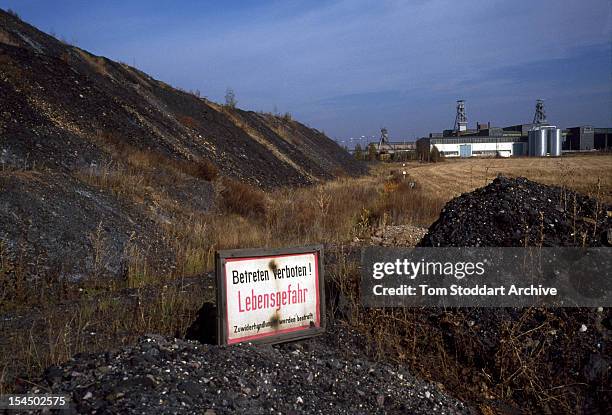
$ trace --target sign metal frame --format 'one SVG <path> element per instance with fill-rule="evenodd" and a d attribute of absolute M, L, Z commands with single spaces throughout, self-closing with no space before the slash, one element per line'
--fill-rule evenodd
<path fill-rule="evenodd" d="M 297 247 L 268 249 L 264 248 L 223 250 L 216 252 L 215 259 L 216 289 L 216 333 L 217 345 L 228 345 L 227 287 L 226 286 L 225 265 L 228 259 L 264 258 L 297 254 L 308 254 L 313 253 L 317 256 L 318 290 L 319 305 L 318 309 L 319 317 L 319 327 L 314 326 L 285 333 L 264 335 L 260 338 L 240 342 L 246 342 L 262 344 L 272 344 L 299 340 L 316 336 L 324 333 L 326 328 L 324 266 L 324 249 L 322 244 Z"/>

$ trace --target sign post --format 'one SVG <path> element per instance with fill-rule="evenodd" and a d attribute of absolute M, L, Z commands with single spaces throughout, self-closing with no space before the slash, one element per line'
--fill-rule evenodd
<path fill-rule="evenodd" d="M 222 344 L 233 344 L 243 342 L 274 343 L 301 339 L 320 334 L 325 330 L 325 300 L 323 268 L 323 246 L 317 245 L 298 248 L 274 249 L 248 249 L 219 251 L 216 256 L 217 308 L 217 343 Z"/>

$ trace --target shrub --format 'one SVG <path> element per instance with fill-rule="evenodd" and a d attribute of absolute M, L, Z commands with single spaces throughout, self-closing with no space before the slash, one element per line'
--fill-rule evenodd
<path fill-rule="evenodd" d="M 408 223 L 418 225 L 426 225 L 434 221 L 441 207 L 445 201 L 436 195 L 419 188 L 410 182 L 398 176 L 397 175 L 384 183 L 382 195 L 375 203 L 370 212 L 370 222 L 376 224 L 399 224 Z"/>
<path fill-rule="evenodd" d="M 18 43 L 17 43 L 11 39 L 11 36 L 7 33 L 0 29 L 0 43 L 9 44 L 7 45 L 15 46 L 19 46 Z"/>
<path fill-rule="evenodd" d="M 439 151 L 436 146 L 433 146 L 430 152 L 429 162 L 430 161 L 434 163 L 435 163 L 443 161 L 443 157 Z"/>
<path fill-rule="evenodd" d="M 9 8 L 6 11 L 8 14 L 18 19 L 20 19 L 20 18 L 19 14 L 15 11 Z"/>
<path fill-rule="evenodd" d="M 181 161 L 180 164 L 179 169 L 185 173 L 191 176 L 209 181 L 211 181 L 218 177 L 219 171 L 216 165 L 210 161 L 205 159 L 195 161 Z"/>
<path fill-rule="evenodd" d="M 337 167 L 333 169 L 332 174 L 334 177 L 339 178 L 345 178 L 349 177 L 349 176 L 346 171 L 342 168 L 341 167 Z"/>
<path fill-rule="evenodd" d="M 377 149 L 375 144 L 374 143 L 370 143 L 368 147 L 367 158 L 370 162 L 371 161 L 377 160 Z"/>
<path fill-rule="evenodd" d="M 80 49 L 76 49 L 77 53 L 91 66 L 94 71 L 103 76 L 107 76 L 108 74 L 105 61 L 103 57 L 98 57 L 90 54 Z M 61 59 L 66 63 L 70 63 L 70 53 L 66 51 L 62 53 Z"/>
<path fill-rule="evenodd" d="M 225 178 L 222 183 L 222 188 L 220 192 L 221 199 L 220 202 L 220 207 L 224 212 L 236 214 L 243 216 L 257 218 L 264 218 L 267 212 L 265 194 L 260 190 L 247 184 L 229 178 Z"/>
<path fill-rule="evenodd" d="M 402 162 L 411 160 L 415 160 L 417 159 L 417 155 L 416 151 L 401 151 L 393 154 L 392 159 L 393 161 L 398 162 Z"/>
<path fill-rule="evenodd" d="M 357 144 L 354 149 L 354 158 L 357 160 L 363 160 L 364 158 L 363 152 L 362 148 L 360 144 Z"/>
<path fill-rule="evenodd" d="M 114 133 L 100 132 L 96 133 L 100 139 L 110 146 L 115 157 L 126 160 L 135 167 L 144 168 L 159 168 L 185 174 L 193 177 L 211 181 L 218 177 L 219 171 L 215 164 L 206 159 L 198 159 L 192 160 L 178 159 L 171 157 L 156 150 L 147 150 L 138 148 L 128 143 L 126 139 Z"/>
<path fill-rule="evenodd" d="M 418 160 L 425 162 L 425 161 L 429 161 L 431 152 L 430 151 L 429 144 L 425 144 L 421 142 L 417 141 L 417 147 L 416 151 L 417 155 L 416 156 Z"/>
<path fill-rule="evenodd" d="M 179 115 L 181 116 L 177 116 L 177 120 L 182 124 L 187 127 L 191 128 L 195 128 L 197 127 L 197 123 L 195 119 L 193 117 L 189 116 Z"/>

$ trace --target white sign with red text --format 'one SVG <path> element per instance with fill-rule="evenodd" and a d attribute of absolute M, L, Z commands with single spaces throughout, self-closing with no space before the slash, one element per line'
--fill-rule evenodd
<path fill-rule="evenodd" d="M 320 327 L 321 321 L 318 252 L 255 257 L 225 259 L 223 275 L 225 298 L 226 339 L 228 344 L 247 341 Z"/>

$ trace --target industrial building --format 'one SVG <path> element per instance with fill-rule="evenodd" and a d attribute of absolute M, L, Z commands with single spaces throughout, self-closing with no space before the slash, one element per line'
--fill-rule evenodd
<path fill-rule="evenodd" d="M 594 128 L 594 148 L 599 150 L 612 151 L 612 128 Z"/>
<path fill-rule="evenodd" d="M 563 151 L 580 151 L 599 150 L 608 151 L 612 150 L 612 128 L 596 128 L 587 125 L 585 126 L 574 127 L 566 129 L 566 136 L 563 145 Z"/>
<path fill-rule="evenodd" d="M 513 137 L 475 136 L 462 136 L 460 137 L 428 137 L 417 140 L 417 152 L 422 153 L 424 148 L 429 152 L 435 146 L 443 157 L 470 157 L 474 156 L 503 157 L 518 156 L 527 154 L 527 142 Z"/>
<path fill-rule="evenodd" d="M 583 126 L 579 127 L 567 128 L 566 138 L 564 144 L 563 149 L 569 151 L 586 151 L 594 149 L 594 132 L 593 127 L 589 126 Z"/>
<path fill-rule="evenodd" d="M 457 101 L 454 127 L 419 139 L 415 142 L 390 142 L 386 128 L 382 128 L 379 142 L 369 143 L 377 149 L 378 159 L 388 159 L 403 155 L 410 155 L 421 158 L 428 158 L 434 147 L 443 157 L 515 157 L 520 156 L 543 157 L 547 156 L 558 157 L 564 152 L 579 151 L 612 151 L 612 128 L 595 128 L 591 126 L 580 126 L 562 130 L 547 122 L 543 99 L 537 99 L 535 109 L 535 114 L 532 122 L 504 127 L 493 127 L 490 122 L 477 122 L 475 129 L 469 129 L 464 99 Z"/>
<path fill-rule="evenodd" d="M 376 145 L 377 155 L 379 159 L 383 159 L 392 157 L 396 155 L 407 153 L 414 153 L 416 146 L 417 145 L 413 142 L 404 141 L 400 142 L 392 142 L 389 140 L 387 128 L 381 128 L 381 133 L 379 141 L 377 145 L 375 143 L 371 143 L 368 145 Z"/>
<path fill-rule="evenodd" d="M 417 154 L 428 155 L 435 147 L 443 157 L 500 157 L 523 156 L 560 156 L 562 151 L 563 135 L 561 129 L 547 123 L 543 100 L 537 100 L 535 115 L 532 123 L 516 125 L 503 128 L 492 127 L 490 123 L 477 123 L 476 129 L 469 129 L 464 100 L 457 101 L 455 124 L 453 130 L 445 130 L 441 133 L 432 133 L 427 137 L 417 140 Z"/>

